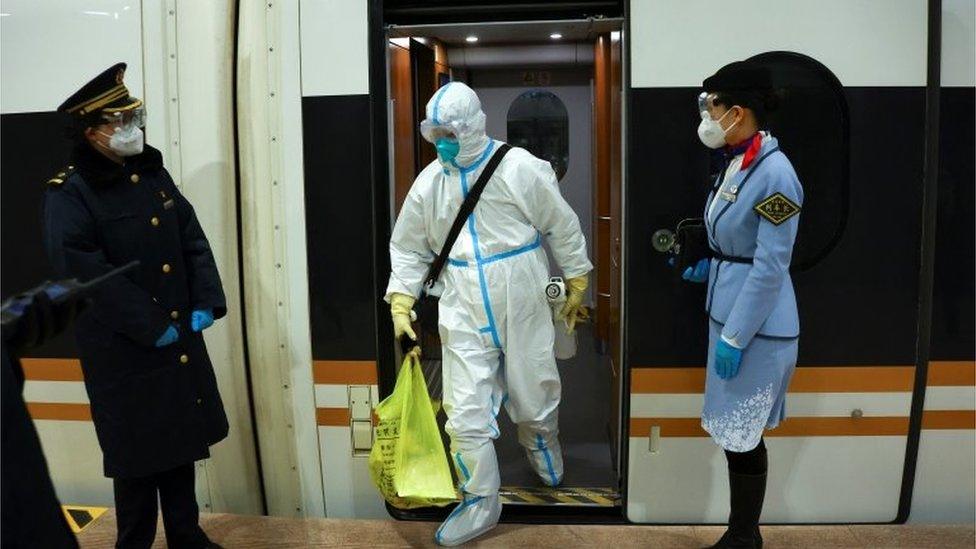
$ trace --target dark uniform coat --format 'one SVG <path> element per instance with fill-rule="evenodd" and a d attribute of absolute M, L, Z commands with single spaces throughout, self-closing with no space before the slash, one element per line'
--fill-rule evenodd
<path fill-rule="evenodd" d="M 105 476 L 117 478 L 141 477 L 209 457 L 209 446 L 227 437 L 228 424 L 202 334 L 190 330 L 191 312 L 211 308 L 216 319 L 226 315 L 225 298 L 210 246 L 189 202 L 180 193 L 163 165 L 160 151 L 147 146 L 142 154 L 127 158 L 124 165 L 116 164 L 83 142 L 74 151 L 71 166 L 49 182 L 44 209 L 45 239 L 48 254 L 59 275 L 85 281 L 137 259 L 140 267 L 112 280 L 93 295 L 94 303 L 77 319 L 75 331 L 95 428 L 103 452 Z M 158 349 L 154 344 L 172 323 L 178 326 L 178 342 Z"/>

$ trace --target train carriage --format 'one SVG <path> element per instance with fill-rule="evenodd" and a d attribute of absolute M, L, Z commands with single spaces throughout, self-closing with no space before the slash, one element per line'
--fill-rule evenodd
<path fill-rule="evenodd" d="M 193 202 L 212 244 L 227 296 L 229 315 L 206 334 L 232 432 L 198 468 L 197 498 L 205 511 L 311 517 L 434 519 L 441 512 L 387 507 L 369 479 L 367 456 L 374 441 L 372 409 L 392 390 L 399 361 L 385 302 L 389 237 L 400 205 L 416 174 L 435 157 L 416 129 L 427 101 L 446 81 L 464 81 L 482 96 L 490 135 L 527 148 L 554 164 L 562 192 L 581 218 L 594 264 L 593 322 L 580 332 L 578 357 L 561 363 L 566 487 L 540 491 L 521 463 L 511 424 L 503 424 L 499 448 L 507 518 L 548 522 L 719 523 L 725 520 L 724 458 L 700 426 L 707 330 L 703 289 L 681 283 L 652 244 L 653 232 L 699 214 L 712 161 L 695 136 L 701 79 L 732 60 L 749 58 L 768 67 L 785 94 L 782 108 L 768 123 L 790 156 L 807 193 L 793 268 L 802 326 L 798 368 L 789 389 L 787 422 L 766 434 L 773 455 L 764 523 L 970 522 L 974 512 L 976 397 L 974 298 L 974 18 L 973 0 L 758 1 L 731 6 L 703 1 L 589 0 L 576 2 L 353 0 L 230 1 L 104 0 L 88 6 L 51 0 L 6 0 L 0 14 L 3 294 L 8 295 L 52 276 L 41 246 L 39 208 L 45 181 L 62 169 L 70 147 L 54 108 L 88 77 L 119 61 L 128 62 L 127 85 L 148 107 L 147 142 L 160 149 L 179 189 Z M 41 436 L 58 494 L 64 502 L 112 505 L 73 342 L 65 335 L 25 359 L 26 399 Z"/>

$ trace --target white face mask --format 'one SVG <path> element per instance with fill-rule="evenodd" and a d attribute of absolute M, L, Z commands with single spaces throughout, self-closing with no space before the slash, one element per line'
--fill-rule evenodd
<path fill-rule="evenodd" d="M 717 149 L 723 147 L 726 143 L 726 134 L 736 125 L 738 121 L 734 122 L 728 129 L 723 129 L 720 123 L 732 110 L 727 111 L 719 120 L 713 120 L 707 112 L 703 110 L 701 113 L 702 120 L 698 128 L 698 135 L 702 143 L 706 146 L 712 149 Z"/>
<path fill-rule="evenodd" d="M 144 134 L 142 129 L 133 124 L 117 127 L 114 133 L 110 135 L 103 132 L 99 132 L 104 136 L 109 137 L 109 143 L 108 148 L 120 156 L 124 157 L 136 155 L 143 152 L 144 144 Z"/>

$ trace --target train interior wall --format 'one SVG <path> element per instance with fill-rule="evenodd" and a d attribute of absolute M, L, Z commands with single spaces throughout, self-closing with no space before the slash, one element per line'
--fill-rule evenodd
<path fill-rule="evenodd" d="M 509 125 L 516 102 L 526 94 L 545 94 L 548 100 L 560 102 L 565 108 L 568 124 L 567 162 L 559 184 L 561 193 L 579 217 L 591 260 L 597 268 L 598 261 L 593 252 L 593 198 L 595 181 L 593 175 L 593 66 L 568 69 L 530 66 L 508 69 L 466 71 L 466 81 L 478 94 L 487 118 L 487 132 L 494 138 L 510 142 Z M 616 487 L 617 479 L 611 459 L 615 452 L 610 449 L 609 424 L 618 418 L 610 418 L 609 393 L 611 388 L 608 358 L 598 351 L 597 337 L 591 324 L 578 328 L 579 349 L 576 356 L 566 361 L 558 361 L 563 388 L 560 416 L 560 436 L 565 456 L 565 486 L 583 486 Z M 506 420 L 503 424 L 503 433 L 497 443 L 503 481 L 508 485 L 533 486 L 538 483 L 524 462 L 523 453 L 514 436 L 515 426 Z M 548 246 L 551 274 L 560 275 L 560 270 Z M 595 284 L 588 288 L 585 303 L 593 309 Z M 544 83 L 530 83 L 541 75 Z M 543 157 L 544 151 L 531 151 Z"/>

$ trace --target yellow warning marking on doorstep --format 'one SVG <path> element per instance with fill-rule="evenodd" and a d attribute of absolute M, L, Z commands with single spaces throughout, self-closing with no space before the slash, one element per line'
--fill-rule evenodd
<path fill-rule="evenodd" d="M 71 505 L 62 505 L 62 510 L 70 527 L 75 534 L 79 533 L 94 522 L 107 511 L 107 507 L 94 507 Z"/>
<path fill-rule="evenodd" d="M 602 507 L 610 507 L 619 505 L 620 498 L 618 492 L 613 488 L 567 487 L 550 488 L 546 487 L 519 487 L 509 486 L 501 488 L 499 493 L 502 503 L 513 505 L 548 505 Z"/>

